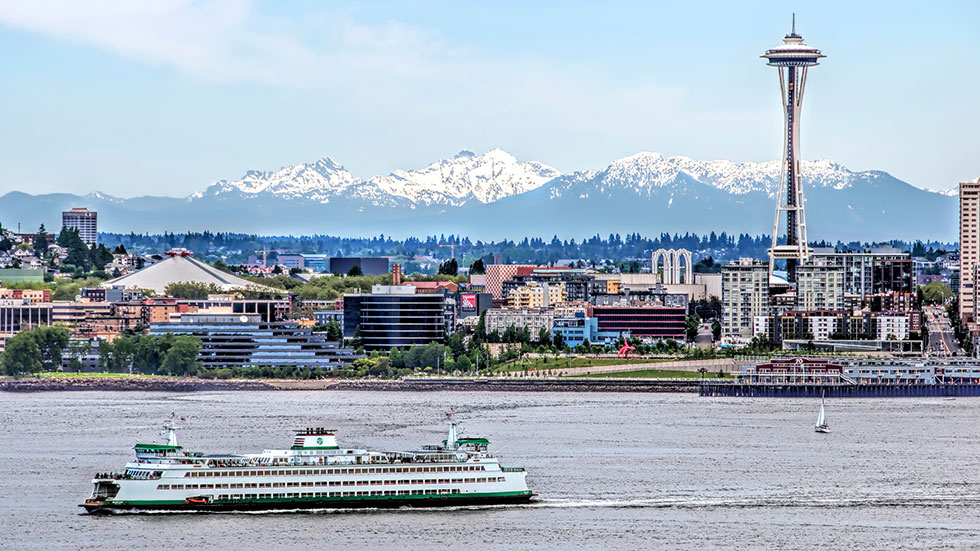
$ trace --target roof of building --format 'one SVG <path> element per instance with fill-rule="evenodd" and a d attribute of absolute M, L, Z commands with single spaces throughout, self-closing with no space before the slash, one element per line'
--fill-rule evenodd
<path fill-rule="evenodd" d="M 167 286 L 172 283 L 183 282 L 189 282 L 205 284 L 214 284 L 223 291 L 229 291 L 237 289 L 246 289 L 283 292 L 282 290 L 258 284 L 219 270 L 209 265 L 188 256 L 174 255 L 159 262 L 132 273 L 102 283 L 102 287 L 121 286 L 153 290 L 159 295 L 163 295 Z"/>
<path fill-rule="evenodd" d="M 433 292 L 439 290 L 446 289 L 454 292 L 458 290 L 458 285 L 451 281 L 412 281 L 402 283 L 403 286 L 413 286 L 420 292 Z"/>

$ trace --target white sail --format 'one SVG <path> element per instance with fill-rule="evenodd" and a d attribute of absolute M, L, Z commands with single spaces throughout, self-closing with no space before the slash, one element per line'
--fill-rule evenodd
<path fill-rule="evenodd" d="M 825 419 L 825 410 L 823 401 L 822 399 L 816 424 L 817 427 L 822 426 L 826 424 Z"/>

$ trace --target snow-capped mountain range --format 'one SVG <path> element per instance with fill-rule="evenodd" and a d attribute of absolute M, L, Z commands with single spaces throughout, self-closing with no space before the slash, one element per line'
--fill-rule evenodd
<path fill-rule="evenodd" d="M 330 158 L 269 171 L 248 171 L 240 179 L 219 181 L 185 198 L 157 197 L 116 198 L 98 192 L 82 197 L 68 194 L 30 195 L 13 191 L 0 198 L 0 223 L 22 222 L 26 228 L 60 220 L 60 211 L 77 205 L 99 210 L 100 229 L 107 231 L 235 231 L 261 233 L 329 233 L 337 235 L 415 235 L 435 233 L 459 233 L 488 238 L 561 235 L 574 236 L 637 231 L 641 233 L 726 231 L 758 234 L 771 232 L 780 162 L 740 163 L 724 160 L 704 161 L 643 151 L 614 161 L 604 168 L 564 173 L 539 162 L 521 161 L 499 148 L 479 155 L 466 151 L 415 170 L 398 170 L 387 175 L 361 179 Z M 808 236 L 812 239 L 955 239 L 956 199 L 947 193 L 919 189 L 880 171 L 854 172 L 829 160 L 804 161 L 802 169 L 807 205 Z"/>
<path fill-rule="evenodd" d="M 464 150 L 453 157 L 435 162 L 421 169 L 408 171 L 398 170 L 387 175 L 361 180 L 327 156 L 315 162 L 286 167 L 274 172 L 249 171 L 241 179 L 230 181 L 221 180 L 213 184 L 205 192 L 192 195 L 191 200 L 235 191 L 244 194 L 270 194 L 289 199 L 297 199 L 326 203 L 339 197 L 361 199 L 375 206 L 396 206 L 406 203 L 412 205 L 438 205 L 459 206 L 474 200 L 483 203 L 490 203 L 502 198 L 523 193 L 537 188 L 561 174 L 553 168 L 538 162 L 521 163 L 512 155 L 498 148 L 481 155 Z"/>

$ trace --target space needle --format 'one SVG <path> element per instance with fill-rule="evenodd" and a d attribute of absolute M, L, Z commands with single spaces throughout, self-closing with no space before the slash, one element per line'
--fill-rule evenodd
<path fill-rule="evenodd" d="M 769 270 L 771 275 L 776 259 L 785 259 L 789 282 L 795 282 L 797 265 L 808 258 L 810 252 L 807 240 L 800 158 L 799 133 L 799 120 L 808 68 L 817 65 L 819 59 L 825 57 L 818 49 L 803 43 L 803 38 L 795 32 L 795 14 L 793 14 L 792 32 L 784 37 L 783 44 L 770 49 L 761 57 L 768 60 L 768 65 L 778 68 L 785 123 L 785 142 L 780 180 L 776 193 L 777 205 L 769 255 L 770 263 Z M 778 243 L 780 215 L 786 212 L 786 240 L 784 244 Z"/>

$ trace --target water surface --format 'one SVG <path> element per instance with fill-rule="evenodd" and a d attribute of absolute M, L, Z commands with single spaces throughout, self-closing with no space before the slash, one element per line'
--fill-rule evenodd
<path fill-rule="evenodd" d="M 829 400 L 827 406 L 832 435 L 815 434 L 812 429 L 818 406 L 817 400 L 708 398 L 666 394 L 533 393 L 281 392 L 270 391 L 175 394 L 126 392 L 0 393 L 0 548 L 21 549 L 250 549 L 443 549 L 450 545 L 489 549 L 688 549 L 980 549 L 980 398 L 941 399 Z M 92 517 L 77 507 L 91 492 L 92 473 L 120 469 L 131 456 L 133 443 L 159 438 L 159 425 L 174 411 L 187 418 L 180 444 L 206 453 L 245 452 L 290 446 L 292 429 L 318 425 L 337 429 L 341 445 L 408 450 L 444 439 L 444 412 L 453 408 L 467 435 L 486 435 L 505 466 L 524 466 L 539 501 L 531 505 L 428 510 L 329 510 L 306 513 L 142 514 Z"/>

